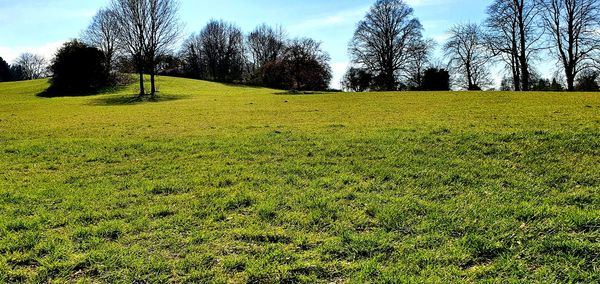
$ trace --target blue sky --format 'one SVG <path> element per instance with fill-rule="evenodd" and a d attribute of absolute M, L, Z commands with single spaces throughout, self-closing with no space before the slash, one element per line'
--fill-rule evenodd
<path fill-rule="evenodd" d="M 308 36 L 323 42 L 323 49 L 329 53 L 334 74 L 333 87 L 337 85 L 348 64 L 347 45 L 352 36 L 357 22 L 362 19 L 375 0 L 334 0 L 330 1 L 316 0 L 293 1 L 289 0 L 223 0 L 217 1 L 195 0 L 181 0 L 181 18 L 185 28 L 184 37 L 201 29 L 207 21 L 213 18 L 234 22 L 246 32 L 250 31 L 256 26 L 262 23 L 281 25 L 286 29 L 290 37 Z M 108 4 L 109 0 L 0 0 L 0 56 L 10 62 L 21 53 L 25 51 L 38 53 L 50 58 L 56 49 L 66 40 L 78 37 L 98 9 Z M 441 46 L 447 30 L 454 23 L 479 22 L 485 18 L 485 8 L 492 1 L 484 0 L 406 0 L 414 9 L 416 15 L 421 21 L 425 29 L 425 36 L 437 40 Z"/>

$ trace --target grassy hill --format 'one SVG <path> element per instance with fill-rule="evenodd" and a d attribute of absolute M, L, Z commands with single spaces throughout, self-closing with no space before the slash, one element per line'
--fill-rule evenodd
<path fill-rule="evenodd" d="M 37 97 L 47 86 L 45 80 L 0 84 L 0 282 L 74 282 L 115 283 L 209 282 L 224 283 L 266 282 L 351 283 L 376 282 L 600 282 L 600 95 L 581 93 L 383 93 L 290 95 L 280 91 L 162 77 L 158 84 L 162 96 L 156 101 L 132 101 L 135 85 L 96 96 L 53 98 Z"/>

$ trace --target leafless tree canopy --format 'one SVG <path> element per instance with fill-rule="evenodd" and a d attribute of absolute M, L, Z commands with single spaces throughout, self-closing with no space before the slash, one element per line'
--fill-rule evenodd
<path fill-rule="evenodd" d="M 292 89 L 299 90 L 322 90 L 327 88 L 331 79 L 331 70 L 328 63 L 330 57 L 328 53 L 324 52 L 321 48 L 321 43 L 307 37 L 302 39 L 296 39 L 292 40 L 286 49 L 283 57 L 283 61 L 290 73 L 293 82 Z"/>
<path fill-rule="evenodd" d="M 423 85 L 423 78 L 425 71 L 431 64 L 431 56 L 436 45 L 435 41 L 431 39 L 424 40 L 420 40 L 413 44 L 410 53 L 413 55 L 409 58 L 408 65 L 409 67 L 405 75 L 407 80 L 408 85 L 410 89 L 416 90 L 420 89 Z"/>
<path fill-rule="evenodd" d="M 567 87 L 569 91 L 575 91 L 575 80 L 580 72 L 590 67 L 594 60 L 593 55 L 600 51 L 600 1 L 596 0 L 537 0 L 543 14 L 543 24 L 546 31 L 550 36 L 550 45 L 555 54 L 560 58 L 560 62 L 564 70 L 567 83 Z"/>
<path fill-rule="evenodd" d="M 531 75 L 530 64 L 532 60 L 539 52 L 542 48 L 540 41 L 542 37 L 542 33 L 539 27 L 539 10 L 534 0 L 495 0 L 488 8 L 488 18 L 485 23 L 487 28 L 485 40 L 488 47 L 494 55 L 500 57 L 511 71 L 514 91 L 528 91 L 530 87 Z"/>
<path fill-rule="evenodd" d="M 151 94 L 156 92 L 155 75 L 162 59 L 170 74 L 226 82 L 242 82 L 250 84 L 277 86 L 276 81 L 280 79 L 286 82 L 278 85 L 294 88 L 311 88 L 331 79 L 329 60 L 316 42 L 308 40 L 288 40 L 283 28 L 262 24 L 248 34 L 244 34 L 238 26 L 222 21 L 212 20 L 198 33 L 185 41 L 178 58 L 173 57 L 172 48 L 181 32 L 181 26 L 177 14 L 179 7 L 177 0 L 113 0 L 109 8 L 100 10 L 82 36 L 85 42 L 103 51 L 108 59 L 108 67 L 120 65 L 126 73 L 135 68 L 139 75 L 140 95 L 145 95 L 144 74 L 150 74 Z M 504 63 L 511 76 L 503 82 L 503 88 L 526 91 L 539 88 L 538 83 L 544 81 L 537 77 L 534 64 L 545 50 L 552 50 L 552 56 L 558 59 L 569 89 L 574 90 L 578 75 L 590 68 L 600 69 L 600 0 L 493 0 L 487 11 L 488 17 L 483 25 L 472 24 L 456 25 L 450 29 L 450 39 L 442 46 L 457 86 L 467 89 L 485 88 L 492 84 L 489 66 L 500 61 Z M 348 48 L 353 68 L 346 78 L 360 89 L 383 90 L 398 90 L 405 87 L 416 91 L 423 86 L 425 70 L 432 66 L 431 57 L 436 42 L 422 37 L 423 27 L 405 0 L 377 0 L 358 24 Z M 319 83 L 293 64 L 302 64 L 321 75 Z M 293 79 L 294 74 L 300 74 L 302 78 Z M 116 56 L 126 60 L 113 60 Z M 312 49 L 320 52 L 311 54 Z"/>
<path fill-rule="evenodd" d="M 169 51 L 177 40 L 181 31 L 181 26 L 179 22 L 178 15 L 179 3 L 174 0 L 148 0 L 149 14 L 149 18 L 147 22 L 147 42 L 145 48 L 145 56 L 148 61 L 150 69 L 151 89 L 151 94 L 155 94 L 156 90 L 155 83 L 156 66 L 158 57 L 163 55 Z"/>
<path fill-rule="evenodd" d="M 360 68 L 350 67 L 345 74 L 341 82 L 340 82 L 342 86 L 343 90 L 351 92 L 363 92 L 368 90 L 371 86 L 373 78 L 372 79 L 372 74 L 365 70 Z"/>
<path fill-rule="evenodd" d="M 280 59 L 284 52 L 286 47 L 286 34 L 283 29 L 280 27 L 273 28 L 264 24 L 259 26 L 247 36 L 247 42 L 248 52 L 250 53 L 251 65 L 254 71 L 259 69 L 269 62 L 272 62 Z"/>
<path fill-rule="evenodd" d="M 245 63 L 244 52 L 244 37 L 240 28 L 231 24 L 221 21 L 211 20 L 199 34 L 191 36 L 185 43 L 184 52 L 187 64 L 192 66 L 189 67 L 197 72 L 196 76 L 200 78 L 217 81 L 232 82 L 241 79 Z"/>
<path fill-rule="evenodd" d="M 280 59 L 266 63 L 259 71 L 263 85 L 274 88 L 297 90 L 324 90 L 328 88 L 332 76 L 330 67 L 328 63 L 330 59 L 329 55 L 321 49 L 321 43 L 309 38 L 298 38 L 289 41 Z"/>
<path fill-rule="evenodd" d="M 16 60 L 15 65 L 20 66 L 23 73 L 23 79 L 30 80 L 35 79 L 39 79 L 47 76 L 47 67 L 48 63 L 43 56 L 30 53 L 22 53 Z"/>
<path fill-rule="evenodd" d="M 359 23 L 349 47 L 349 52 L 355 65 L 364 67 L 381 78 L 384 89 L 391 90 L 397 89 L 398 77 L 407 70 L 409 62 L 413 55 L 413 44 L 420 42 L 422 26 L 418 20 L 413 17 L 413 9 L 402 0 L 378 0 L 366 15 L 365 19 Z"/>
<path fill-rule="evenodd" d="M 445 51 L 445 55 L 449 60 L 449 67 L 455 72 L 458 77 L 460 86 L 469 90 L 477 90 L 489 86 L 491 83 L 488 65 L 490 61 L 490 56 L 483 42 L 483 34 L 479 25 L 475 24 L 464 24 L 455 26 L 449 30 L 450 37 L 444 46 Z"/>
<path fill-rule="evenodd" d="M 130 54 L 135 62 L 139 77 L 140 96 L 145 95 L 144 82 L 144 54 L 146 43 L 147 32 L 146 27 L 146 22 L 148 15 L 148 2 L 145 0 L 113 0 L 112 9 L 115 13 L 118 25 L 118 31 L 119 47 L 124 51 Z"/>
<path fill-rule="evenodd" d="M 113 62 L 117 46 L 117 39 L 119 26 L 116 13 L 110 9 L 100 9 L 93 19 L 92 22 L 84 32 L 82 38 L 85 43 L 89 45 L 97 48 L 105 54 L 106 60 L 106 66 L 108 71 L 112 71 Z"/>
<path fill-rule="evenodd" d="M 119 46 L 133 57 L 136 63 L 140 79 L 140 95 L 145 95 L 143 76 L 146 71 L 144 66 L 148 65 L 148 72 L 151 77 L 151 94 L 154 95 L 156 91 L 155 86 L 154 79 L 156 67 L 156 58 L 168 50 L 175 42 L 180 32 L 180 25 L 177 17 L 177 13 L 179 6 L 177 1 L 173 0 L 113 0 L 112 9 L 115 13 L 118 25 L 118 32 Z"/>

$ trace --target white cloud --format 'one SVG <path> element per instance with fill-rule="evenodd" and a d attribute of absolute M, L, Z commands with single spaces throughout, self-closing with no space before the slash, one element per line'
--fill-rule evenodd
<path fill-rule="evenodd" d="M 407 0 L 406 3 L 412 7 L 417 7 L 434 6 L 447 5 L 457 1 L 451 0 Z"/>
<path fill-rule="evenodd" d="M 39 46 L 16 46 L 14 47 L 0 46 L 0 56 L 6 61 L 10 63 L 14 63 L 14 60 L 21 54 L 27 52 L 44 56 L 47 60 L 51 60 L 58 49 L 65 41 L 55 41 L 57 42 L 52 42 Z"/>
<path fill-rule="evenodd" d="M 369 8 L 368 6 L 347 10 L 341 11 L 332 15 L 315 17 L 310 19 L 299 22 L 288 27 L 288 30 L 295 32 L 301 32 L 313 29 L 336 26 L 341 25 L 345 25 L 351 23 L 355 23 L 359 21 L 365 15 Z"/>
<path fill-rule="evenodd" d="M 443 47 L 443 46 L 448 39 L 449 39 L 450 35 L 446 33 L 442 34 L 433 35 L 432 38 L 433 39 L 435 40 L 438 46 L 439 47 Z"/>
<path fill-rule="evenodd" d="M 331 64 L 332 72 L 333 77 L 332 75 L 331 87 L 335 89 L 341 89 L 341 81 L 347 69 L 350 64 L 349 62 L 337 62 Z"/>

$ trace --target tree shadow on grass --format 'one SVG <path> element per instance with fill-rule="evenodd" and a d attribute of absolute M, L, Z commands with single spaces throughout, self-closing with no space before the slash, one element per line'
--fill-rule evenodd
<path fill-rule="evenodd" d="M 183 99 L 185 98 L 184 96 L 170 95 L 145 96 L 138 96 L 117 96 L 103 97 L 96 99 L 90 103 L 90 105 L 97 106 L 109 106 L 130 105 L 134 105 L 146 103 L 156 103 L 172 101 Z"/>
<path fill-rule="evenodd" d="M 318 91 L 283 91 L 279 92 L 276 92 L 273 94 L 278 95 L 317 95 L 330 94 L 330 92 Z"/>
<path fill-rule="evenodd" d="M 93 96 L 113 94 L 119 93 L 123 91 L 129 87 L 126 85 L 117 85 L 119 86 L 114 86 L 96 89 L 83 91 L 74 92 L 53 90 L 52 88 L 49 88 L 40 93 L 36 94 L 37 97 L 46 98 L 74 97 L 80 97 Z"/>

